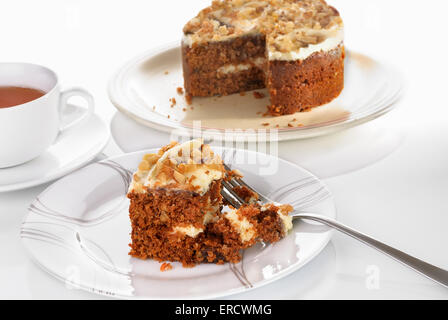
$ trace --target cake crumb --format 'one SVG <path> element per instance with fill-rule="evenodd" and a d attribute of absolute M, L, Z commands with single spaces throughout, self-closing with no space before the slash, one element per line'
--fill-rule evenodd
<path fill-rule="evenodd" d="M 291 127 L 295 127 L 290 123 L 288 123 L 288 127 L 293 128 Z"/>
<path fill-rule="evenodd" d="M 187 109 L 185 108 L 183 108 L 183 112 L 187 112 Z"/>
<path fill-rule="evenodd" d="M 266 127 L 270 125 L 270 123 L 263 123 L 262 125 Z"/>
<path fill-rule="evenodd" d="M 183 95 L 184 93 L 184 89 L 182 87 L 178 87 L 177 89 L 177 93 L 180 95 Z"/>
<path fill-rule="evenodd" d="M 299 124 L 298 127 L 300 127 L 300 128 L 305 126 L 303 124 Z"/>
<path fill-rule="evenodd" d="M 170 99 L 169 100 L 171 104 L 171 108 L 173 108 L 177 103 L 176 99 L 174 97 Z"/>
<path fill-rule="evenodd" d="M 263 93 L 256 91 L 254 91 L 253 94 L 256 99 L 261 99 L 265 98 L 265 95 Z"/>
<path fill-rule="evenodd" d="M 169 71 L 165 71 L 164 74 L 167 75 L 169 74 Z"/>
<path fill-rule="evenodd" d="M 193 98 L 191 94 L 187 94 L 185 98 L 186 98 L 186 101 L 188 105 L 191 105 L 192 103 Z"/>
<path fill-rule="evenodd" d="M 160 268 L 161 273 L 162 272 L 165 272 L 169 271 L 173 269 L 173 266 L 169 263 L 163 263 Z"/>

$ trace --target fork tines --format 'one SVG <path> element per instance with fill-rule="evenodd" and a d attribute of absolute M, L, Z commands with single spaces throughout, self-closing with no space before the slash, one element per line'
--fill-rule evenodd
<path fill-rule="evenodd" d="M 238 209 L 243 205 L 245 204 L 245 202 L 233 189 L 233 188 L 232 184 L 226 181 L 222 181 L 223 189 L 222 187 L 221 193 L 225 200 L 229 203 L 235 208 Z"/>
<path fill-rule="evenodd" d="M 224 198 L 234 207 L 238 209 L 247 202 L 239 196 L 234 190 L 234 188 L 239 187 L 245 187 L 258 195 L 260 200 L 265 203 L 269 202 L 267 198 L 266 198 L 255 190 L 255 189 L 250 186 L 243 180 L 239 178 L 233 178 L 228 181 L 222 181 L 223 188 L 221 193 Z M 232 170 L 228 165 L 224 164 L 225 169 L 230 172 Z"/>

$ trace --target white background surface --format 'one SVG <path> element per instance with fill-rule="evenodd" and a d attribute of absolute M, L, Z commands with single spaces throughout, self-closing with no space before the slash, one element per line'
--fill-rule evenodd
<path fill-rule="evenodd" d="M 389 115 L 368 125 L 331 137 L 291 143 L 283 148 L 304 151 L 293 160 L 323 177 L 335 196 L 341 221 L 441 267 L 448 268 L 448 198 L 448 103 L 446 98 L 447 48 L 445 40 L 447 2 L 440 0 L 424 1 L 406 0 L 332 0 L 346 22 L 346 46 L 389 62 L 401 69 L 407 81 L 408 90 L 398 109 Z M 92 92 L 97 102 L 97 112 L 109 122 L 117 112 L 107 99 L 106 87 L 109 77 L 127 60 L 151 47 L 179 39 L 183 24 L 210 1 L 206 0 L 183 1 L 177 0 L 154 1 L 142 0 L 111 1 L 67 0 L 3 0 L 0 4 L 1 61 L 22 61 L 43 64 L 57 71 L 65 84 L 83 86 Z M 448 299 L 448 291 L 380 254 L 340 234 L 335 234 L 332 244 L 314 261 L 296 274 L 267 287 L 234 298 L 261 299 Z M 0 195 L 0 298 L 89 299 L 98 298 L 88 293 L 68 289 L 61 283 L 46 274 L 30 261 L 20 242 L 19 229 L 28 205 L 46 186 Z M 113 143 L 105 150 L 108 155 L 117 154 L 119 150 Z M 371 281 L 376 274 L 378 282 Z"/>

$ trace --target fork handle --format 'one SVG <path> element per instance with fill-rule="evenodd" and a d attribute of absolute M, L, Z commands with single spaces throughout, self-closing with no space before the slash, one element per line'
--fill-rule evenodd
<path fill-rule="evenodd" d="M 357 231 L 337 221 L 323 216 L 310 214 L 298 214 L 292 216 L 296 219 L 301 219 L 310 220 L 324 224 L 354 238 L 371 247 L 372 247 L 398 261 L 443 286 L 448 288 L 448 271 L 425 262 L 390 246 L 371 237 Z"/>

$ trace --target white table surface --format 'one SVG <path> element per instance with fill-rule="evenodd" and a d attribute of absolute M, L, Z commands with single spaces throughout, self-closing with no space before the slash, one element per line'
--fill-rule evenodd
<path fill-rule="evenodd" d="M 367 125 L 329 137 L 289 143 L 279 148 L 301 150 L 292 160 L 319 174 L 334 193 L 341 221 L 383 240 L 399 248 L 444 268 L 448 268 L 448 108 L 446 74 L 448 70 L 447 45 L 445 39 L 447 2 L 438 0 L 417 1 L 411 0 L 332 0 L 345 19 L 347 47 L 389 62 L 401 69 L 407 81 L 407 91 L 396 111 Z M 83 86 L 95 95 L 98 114 L 108 121 L 129 123 L 128 119 L 121 119 L 107 98 L 106 85 L 113 72 L 127 60 L 151 47 L 179 39 L 182 25 L 209 1 L 205 0 L 182 1 L 178 0 L 153 1 L 143 0 L 110 1 L 102 0 L 3 0 L 0 5 L 0 29 L 2 35 L 0 61 L 25 61 L 46 65 L 57 71 L 65 84 Z M 231 298 L 243 299 L 448 299 L 447 290 L 384 256 L 343 235 L 335 234 L 333 241 L 318 258 L 294 275 L 261 289 Z M 85 292 L 69 289 L 42 271 L 28 258 L 19 238 L 19 229 L 29 203 L 47 186 L 40 186 L 32 189 L 0 195 L 0 299 L 91 299 L 102 298 Z M 121 152 L 113 140 L 104 152 L 110 156 Z"/>

